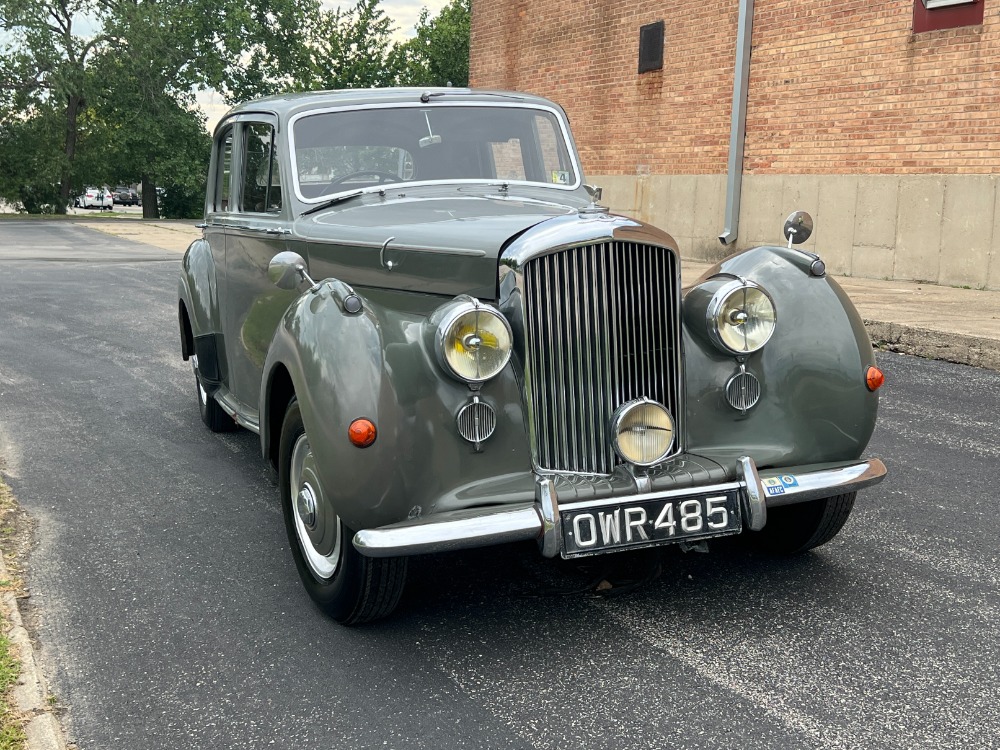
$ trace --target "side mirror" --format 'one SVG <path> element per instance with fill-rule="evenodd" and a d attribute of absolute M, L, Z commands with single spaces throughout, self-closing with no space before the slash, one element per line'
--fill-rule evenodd
<path fill-rule="evenodd" d="M 300 255 L 291 251 L 284 251 L 274 256 L 269 263 L 267 272 L 269 280 L 279 288 L 286 290 L 295 290 L 303 280 L 307 281 L 315 288 L 315 282 L 311 279 L 306 271 L 306 263 Z"/>
<path fill-rule="evenodd" d="M 788 241 L 788 247 L 791 248 L 793 244 L 801 244 L 808 240 L 812 233 L 814 226 L 812 217 L 806 211 L 795 211 L 785 220 L 783 231 L 784 236 Z"/>

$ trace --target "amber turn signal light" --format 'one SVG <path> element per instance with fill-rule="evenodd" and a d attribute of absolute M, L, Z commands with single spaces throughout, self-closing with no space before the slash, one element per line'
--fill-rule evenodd
<path fill-rule="evenodd" d="M 884 383 L 885 378 L 883 373 L 879 368 L 872 366 L 868 366 L 866 373 L 866 384 L 868 389 L 873 392 L 879 389 Z"/>
<path fill-rule="evenodd" d="M 360 448 L 365 448 L 374 443 L 377 435 L 375 426 L 373 422 L 365 418 L 359 418 L 352 421 L 349 427 L 349 438 L 351 443 Z"/>

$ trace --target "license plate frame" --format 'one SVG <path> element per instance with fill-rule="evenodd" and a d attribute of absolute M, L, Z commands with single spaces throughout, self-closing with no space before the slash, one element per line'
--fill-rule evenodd
<path fill-rule="evenodd" d="M 671 493 L 661 496 L 624 498 L 596 503 L 576 503 L 560 509 L 561 543 L 561 556 L 566 559 L 590 556 L 618 551 L 696 541 L 741 533 L 743 529 L 742 492 L 739 487 L 701 488 L 683 493 Z M 697 503 L 697 513 L 692 512 Z"/>

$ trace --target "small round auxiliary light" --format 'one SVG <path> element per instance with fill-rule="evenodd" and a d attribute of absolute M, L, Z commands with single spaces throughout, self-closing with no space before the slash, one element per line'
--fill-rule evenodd
<path fill-rule="evenodd" d="M 873 392 L 879 389 L 884 383 L 885 378 L 883 372 L 878 368 L 874 366 L 868 366 L 866 373 L 866 385 L 869 390 Z"/>
<path fill-rule="evenodd" d="M 375 426 L 373 422 L 365 418 L 358 418 L 351 422 L 348 430 L 350 442 L 357 447 L 362 448 L 368 447 L 375 442 L 377 434 Z"/>
<path fill-rule="evenodd" d="M 615 413 L 612 420 L 612 432 L 615 450 L 626 462 L 639 466 L 651 466 L 661 462 L 670 453 L 674 440 L 674 422 L 669 412 L 663 405 L 648 399 L 637 399 L 621 406 Z"/>

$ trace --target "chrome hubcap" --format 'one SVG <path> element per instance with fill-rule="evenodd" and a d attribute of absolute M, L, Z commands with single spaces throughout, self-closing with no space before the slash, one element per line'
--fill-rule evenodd
<path fill-rule="evenodd" d="M 341 553 L 341 523 L 339 518 L 331 509 L 325 498 L 316 471 L 316 463 L 307 437 L 303 434 L 297 438 L 292 451 L 289 479 L 289 487 L 293 502 L 293 518 L 296 535 L 303 557 L 313 576 L 320 580 L 328 580 L 336 573 Z"/>
<path fill-rule="evenodd" d="M 314 491 L 307 482 L 300 490 L 296 499 L 296 511 L 306 527 L 311 529 L 315 527 L 316 519 L 316 500 Z"/>

